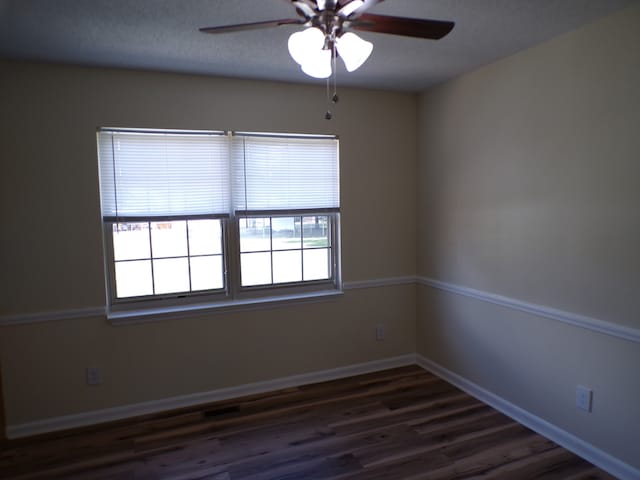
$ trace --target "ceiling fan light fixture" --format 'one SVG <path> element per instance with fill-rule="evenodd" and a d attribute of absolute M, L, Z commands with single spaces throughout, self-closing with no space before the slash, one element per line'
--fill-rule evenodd
<path fill-rule="evenodd" d="M 371 55 L 373 48 L 373 44 L 363 39 L 351 32 L 347 32 L 338 38 L 336 42 L 336 47 L 339 55 L 342 59 L 348 72 L 352 72 L 359 68 L 369 57 Z"/>
<path fill-rule="evenodd" d="M 330 77 L 332 73 L 332 69 L 331 65 L 332 55 L 331 50 L 326 49 L 310 53 L 301 65 L 301 68 L 304 73 L 312 77 L 322 79 Z"/>
<path fill-rule="evenodd" d="M 315 27 L 311 27 L 301 31 L 296 32 L 289 36 L 288 45 L 288 49 L 291 56 L 300 66 L 307 62 L 308 58 L 314 56 L 323 50 L 325 35 L 321 30 Z"/>

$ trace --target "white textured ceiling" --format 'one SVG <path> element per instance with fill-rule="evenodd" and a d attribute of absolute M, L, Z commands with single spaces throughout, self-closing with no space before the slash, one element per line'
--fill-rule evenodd
<path fill-rule="evenodd" d="M 322 83 L 303 74 L 289 56 L 286 47 L 288 36 L 301 27 L 285 26 L 268 29 L 213 35 L 201 34 L 197 28 L 202 27 L 296 17 L 293 7 L 284 0 L 0 0 L 0 57 L 77 64 L 106 66 L 295 82 Z M 364 32 L 360 35 L 374 43 L 373 54 L 360 70 L 350 73 L 339 69 L 338 82 L 342 85 L 398 90 L 417 91 L 559 35 L 640 0 L 387 0 L 370 9 L 370 13 L 454 21 L 456 25 L 451 34 L 439 41 L 435 41 Z"/>

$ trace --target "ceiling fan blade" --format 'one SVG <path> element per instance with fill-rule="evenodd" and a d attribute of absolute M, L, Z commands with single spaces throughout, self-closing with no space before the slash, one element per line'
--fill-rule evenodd
<path fill-rule="evenodd" d="M 315 15 L 315 11 L 317 7 L 317 3 L 312 0 L 291 0 L 291 3 L 295 6 L 298 13 L 308 19 Z"/>
<path fill-rule="evenodd" d="M 355 12 L 350 15 L 349 18 L 352 19 L 358 18 L 361 15 L 367 10 L 375 5 L 384 1 L 385 0 L 362 0 L 363 4 L 355 10 Z M 338 3 L 339 9 L 343 8 L 354 0 L 340 0 Z"/>
<path fill-rule="evenodd" d="M 219 33 L 226 33 L 249 30 L 274 27 L 285 25 L 303 25 L 307 20 L 299 18 L 301 19 L 284 19 L 240 24 L 220 26 L 208 27 L 200 28 L 199 30 L 204 33 L 218 34 Z"/>
<path fill-rule="evenodd" d="M 356 30 L 399 35 L 437 40 L 448 34 L 453 28 L 456 23 L 449 21 L 444 21 L 425 19 L 419 19 L 381 15 L 362 13 L 351 23 L 350 28 Z"/>

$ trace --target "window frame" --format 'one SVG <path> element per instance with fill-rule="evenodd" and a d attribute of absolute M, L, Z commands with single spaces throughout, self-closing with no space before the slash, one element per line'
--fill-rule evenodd
<path fill-rule="evenodd" d="M 102 219 L 103 230 L 105 266 L 107 287 L 107 293 L 109 310 L 116 312 L 134 309 L 147 309 L 178 306 L 184 306 L 198 303 L 223 301 L 228 298 L 230 289 L 229 284 L 229 270 L 228 237 L 229 221 L 228 217 L 217 215 L 178 216 L 146 217 L 127 217 Z M 198 291 L 188 291 L 125 297 L 117 297 L 116 275 L 115 268 L 116 264 L 113 239 L 113 225 L 119 224 L 190 220 L 196 219 L 213 219 L 220 220 L 222 230 L 221 243 L 221 252 L 223 271 L 223 288 Z M 149 259 L 154 261 L 152 253 Z"/>
<path fill-rule="evenodd" d="M 108 318 L 116 320 L 120 318 L 125 320 L 139 316 L 147 317 L 151 315 L 162 317 L 174 313 L 185 313 L 207 309 L 221 310 L 243 308 L 252 305 L 264 306 L 293 301 L 314 301 L 321 297 L 342 295 L 341 248 L 341 224 L 340 207 L 334 208 L 312 208 L 285 210 L 232 211 L 225 215 L 216 214 L 190 215 L 102 217 L 107 313 Z M 221 220 L 222 241 L 223 289 L 156 294 L 117 298 L 116 273 L 116 264 L 114 248 L 113 225 L 120 223 L 136 223 L 210 218 Z M 326 216 L 328 221 L 329 259 L 330 276 L 325 279 L 241 286 L 240 218 L 310 217 L 310 216 Z M 182 132 L 169 129 L 98 128 L 98 132 L 107 131 L 165 133 Z M 339 138 L 333 135 L 281 134 L 258 134 L 267 136 L 274 135 L 289 138 Z M 233 136 L 234 132 L 227 132 L 228 139 Z M 205 134 L 211 131 L 192 131 Z M 305 251 L 303 242 L 299 251 Z M 235 181 L 230 176 L 230 186 Z M 154 261 L 151 251 L 149 260 Z M 232 163 L 231 154 L 227 162 Z M 270 254 L 274 251 L 270 244 Z"/>
<path fill-rule="evenodd" d="M 340 238 L 340 211 L 325 209 L 299 209 L 301 210 L 236 212 L 230 221 L 234 224 L 228 229 L 233 231 L 234 252 L 233 257 L 234 266 L 230 269 L 231 279 L 230 284 L 232 297 L 239 299 L 261 298 L 276 296 L 296 295 L 331 290 L 342 291 L 341 275 Z M 298 217 L 322 216 L 328 217 L 329 227 L 329 251 L 330 275 L 328 279 L 304 280 L 295 282 L 242 286 L 241 281 L 240 218 L 257 218 Z M 273 253 L 273 247 L 269 251 Z"/>

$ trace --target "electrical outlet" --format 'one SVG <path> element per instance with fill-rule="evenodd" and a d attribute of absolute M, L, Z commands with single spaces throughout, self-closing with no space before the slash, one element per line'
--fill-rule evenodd
<path fill-rule="evenodd" d="M 87 367 L 86 372 L 86 383 L 89 385 L 98 385 L 102 384 L 103 380 L 103 376 L 101 368 L 96 367 Z"/>
<path fill-rule="evenodd" d="M 378 324 L 376 327 L 376 339 L 377 341 L 381 341 L 384 340 L 385 336 L 384 324 Z"/>
<path fill-rule="evenodd" d="M 591 412 L 592 408 L 593 391 L 587 387 L 580 385 L 576 385 L 576 406 L 579 408 L 588 412 Z"/>

